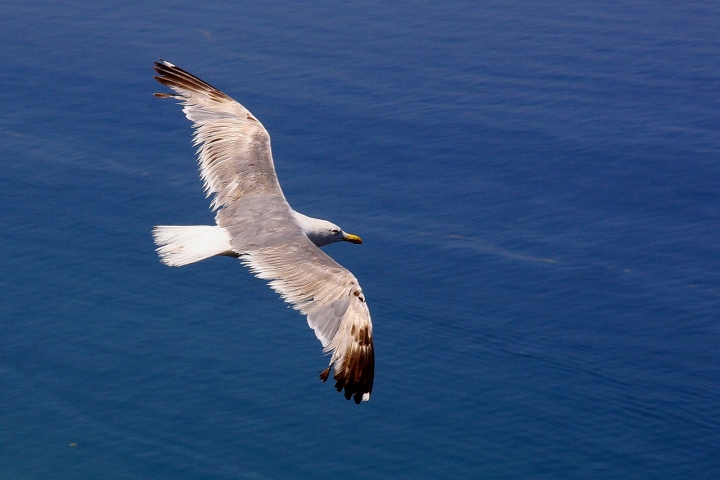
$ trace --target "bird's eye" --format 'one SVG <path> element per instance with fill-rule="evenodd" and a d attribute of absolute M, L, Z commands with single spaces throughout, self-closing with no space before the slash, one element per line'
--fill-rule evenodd
<path fill-rule="evenodd" d="M 332 228 L 331 233 L 334 235 L 338 234 L 341 231 L 338 229 L 333 229 Z"/>

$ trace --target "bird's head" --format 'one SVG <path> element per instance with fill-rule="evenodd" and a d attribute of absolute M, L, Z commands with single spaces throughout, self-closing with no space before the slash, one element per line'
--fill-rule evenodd
<path fill-rule="evenodd" d="M 345 232 L 338 226 L 328 221 L 305 216 L 294 211 L 296 220 L 306 235 L 316 246 L 320 247 L 332 243 L 341 241 L 345 241 L 357 244 L 361 244 L 362 240 L 359 236 Z"/>
<path fill-rule="evenodd" d="M 306 232 L 309 239 L 318 247 L 341 241 L 345 241 L 357 244 L 361 244 L 362 240 L 359 236 L 345 232 L 338 226 L 327 221 L 319 220 L 316 229 L 311 232 Z"/>

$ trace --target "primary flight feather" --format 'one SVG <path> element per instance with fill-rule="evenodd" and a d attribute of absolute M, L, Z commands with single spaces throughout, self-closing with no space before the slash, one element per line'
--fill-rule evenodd
<path fill-rule="evenodd" d="M 169 266 L 182 266 L 218 255 L 236 257 L 258 277 L 265 280 L 286 301 L 303 314 L 330 357 L 329 366 L 320 373 L 321 380 L 326 382 L 332 367 L 336 390 L 357 403 L 369 400 L 374 380 L 374 356 L 371 317 L 362 290 L 355 276 L 318 248 L 337 241 L 361 243 L 360 237 L 350 234 L 328 221 L 309 217 L 293 210 L 285 199 L 275 172 L 268 133 L 260 122 L 242 105 L 197 77 L 166 61 L 155 62 L 156 80 L 175 93 L 155 93 L 157 97 L 178 99 L 188 120 L 193 122 L 195 144 L 198 148 L 198 162 L 207 195 L 214 195 L 211 206 L 216 213 L 216 226 L 155 226 L 153 235 L 161 261 Z"/>

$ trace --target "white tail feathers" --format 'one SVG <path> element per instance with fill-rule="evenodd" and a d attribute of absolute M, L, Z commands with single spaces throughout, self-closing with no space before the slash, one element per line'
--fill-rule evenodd
<path fill-rule="evenodd" d="M 153 230 L 153 238 L 158 247 L 156 250 L 162 262 L 167 265 L 177 267 L 197 262 L 216 255 L 224 255 L 237 256 L 231 245 L 231 237 L 227 230 L 219 226 L 155 226 Z"/>

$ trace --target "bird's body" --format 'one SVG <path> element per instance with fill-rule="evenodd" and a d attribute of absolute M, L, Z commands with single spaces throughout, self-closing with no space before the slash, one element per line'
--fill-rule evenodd
<path fill-rule="evenodd" d="M 185 115 L 193 122 L 195 143 L 198 147 L 198 162 L 208 195 L 215 194 L 211 207 L 216 211 L 216 226 L 157 226 L 153 232 L 161 260 L 169 266 L 181 266 L 218 255 L 238 257 L 257 277 L 265 280 L 286 301 L 306 316 L 309 324 L 327 352 L 331 354 L 330 365 L 319 375 L 324 382 L 333 368 L 336 388 L 357 403 L 370 398 L 374 376 L 374 355 L 371 319 L 362 290 L 353 275 L 318 248 L 337 241 L 361 242 L 360 238 L 327 221 L 306 216 L 293 210 L 285 199 L 275 172 L 270 146 L 270 137 L 262 125 L 248 110 L 228 96 L 196 77 L 168 62 L 160 61 L 155 63 L 156 81 L 173 89 L 174 94 L 155 94 L 160 98 L 170 97 L 181 101 Z"/>

